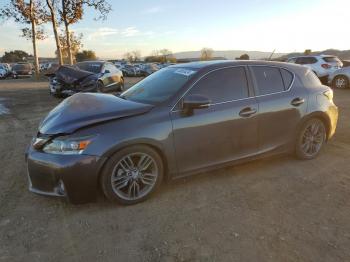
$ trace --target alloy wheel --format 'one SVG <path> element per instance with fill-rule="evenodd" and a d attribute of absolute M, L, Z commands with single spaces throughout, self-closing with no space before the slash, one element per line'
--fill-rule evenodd
<path fill-rule="evenodd" d="M 341 89 L 348 88 L 348 80 L 347 78 L 343 76 L 341 76 L 337 77 L 334 81 L 334 86 L 337 88 Z"/>
<path fill-rule="evenodd" d="M 311 158 L 318 154 L 322 147 L 326 135 L 325 128 L 323 124 L 320 120 L 316 119 L 314 120 L 309 122 L 305 128 L 301 140 L 301 151 L 307 156 Z"/>
<path fill-rule="evenodd" d="M 145 153 L 133 153 L 125 156 L 117 163 L 113 170 L 111 178 L 111 185 L 114 192 L 117 196 L 123 199 L 128 201 L 137 200 L 145 196 L 150 192 L 151 192 L 155 185 L 158 177 L 158 168 L 155 160 L 149 155 Z"/>

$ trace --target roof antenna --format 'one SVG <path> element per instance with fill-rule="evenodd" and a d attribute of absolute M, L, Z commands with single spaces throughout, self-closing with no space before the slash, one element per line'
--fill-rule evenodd
<path fill-rule="evenodd" d="M 276 50 L 275 48 L 268 59 L 268 61 L 271 61 L 271 59 L 274 54 Z"/>

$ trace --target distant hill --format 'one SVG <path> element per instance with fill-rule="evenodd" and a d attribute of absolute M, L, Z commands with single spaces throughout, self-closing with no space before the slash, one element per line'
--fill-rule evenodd
<path fill-rule="evenodd" d="M 248 54 L 251 60 L 252 59 L 264 59 L 269 58 L 272 52 L 251 51 L 237 50 L 228 50 L 224 51 L 214 51 L 213 57 L 223 57 L 230 60 L 234 60 L 235 58 L 239 57 L 244 54 Z M 182 52 L 174 53 L 175 58 L 178 59 L 198 58 L 202 55 L 200 51 L 185 51 L 187 52 Z M 272 58 L 281 57 L 287 55 L 286 53 L 275 53 Z"/>
<path fill-rule="evenodd" d="M 248 54 L 251 59 L 264 59 L 269 58 L 272 52 L 251 51 L 237 50 L 228 50 L 224 51 L 214 51 L 213 57 L 223 57 L 230 60 L 234 60 L 235 58 L 239 57 L 243 54 Z M 339 56 L 338 57 L 343 60 L 350 60 L 350 50 L 327 49 L 323 51 L 316 51 L 311 53 L 314 55 L 318 55 L 322 54 Z M 201 53 L 200 51 L 188 51 L 182 52 L 174 53 L 175 58 L 180 59 L 196 59 L 200 57 Z M 296 53 L 274 53 L 272 59 L 275 60 L 279 60 L 283 61 L 290 57 L 304 55 L 303 51 L 302 53 L 294 52 Z"/>

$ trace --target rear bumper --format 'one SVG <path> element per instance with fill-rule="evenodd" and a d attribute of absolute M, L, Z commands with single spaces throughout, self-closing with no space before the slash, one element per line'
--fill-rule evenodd
<path fill-rule="evenodd" d="M 32 192 L 43 195 L 51 196 L 66 197 L 71 203 L 76 204 L 86 203 L 95 200 L 98 192 L 99 183 L 98 182 L 98 173 L 104 162 L 104 159 L 95 156 L 81 155 L 56 155 L 39 152 L 30 148 L 26 155 L 28 175 L 29 189 Z"/>

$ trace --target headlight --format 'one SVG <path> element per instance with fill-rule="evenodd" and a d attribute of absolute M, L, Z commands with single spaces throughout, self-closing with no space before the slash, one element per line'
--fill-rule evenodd
<path fill-rule="evenodd" d="M 85 138 L 87 137 L 79 139 L 80 138 L 74 139 L 59 139 L 61 138 L 54 139 L 49 142 L 44 146 L 42 150 L 47 153 L 54 154 L 60 154 L 69 155 L 82 154 L 84 151 L 92 141 L 92 138 Z"/>

